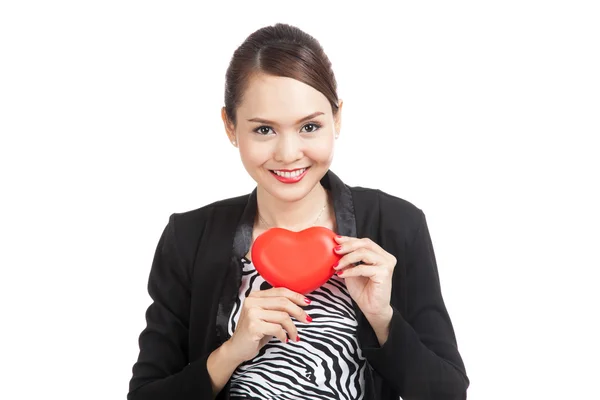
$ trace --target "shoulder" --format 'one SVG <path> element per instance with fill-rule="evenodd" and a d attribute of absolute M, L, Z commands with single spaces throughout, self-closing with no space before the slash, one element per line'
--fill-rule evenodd
<path fill-rule="evenodd" d="M 379 189 L 360 186 L 349 186 L 353 199 L 356 213 L 358 218 L 376 215 L 381 226 L 393 229 L 399 228 L 412 230 L 419 228 L 425 218 L 423 210 L 411 201 L 406 199 Z"/>
<path fill-rule="evenodd" d="M 250 194 L 247 194 L 219 200 L 199 207 L 194 209 L 170 213 L 167 230 L 182 240 L 185 239 L 194 241 L 201 237 L 204 231 L 215 221 L 222 224 L 227 220 L 231 220 L 232 224 L 236 222 L 246 206 Z"/>
<path fill-rule="evenodd" d="M 235 212 L 236 210 L 240 211 L 244 209 L 248 201 L 249 194 L 248 194 L 238 196 L 224 199 L 213 202 L 191 210 L 176 212 L 172 214 L 178 221 L 182 221 L 184 223 L 196 223 L 204 220 L 214 213 L 224 213 Z"/>

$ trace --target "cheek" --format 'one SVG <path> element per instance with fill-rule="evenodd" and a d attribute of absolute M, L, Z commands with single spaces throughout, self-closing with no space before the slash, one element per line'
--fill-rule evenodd
<path fill-rule="evenodd" d="M 334 148 L 334 142 L 328 138 L 310 145 L 307 156 L 317 162 L 325 164 L 330 162 L 332 160 Z"/>
<path fill-rule="evenodd" d="M 246 144 L 244 145 L 240 145 L 240 155 L 242 160 L 245 165 L 252 166 L 258 166 L 263 164 L 270 159 L 271 152 L 268 146 L 262 146 L 255 144 Z"/>

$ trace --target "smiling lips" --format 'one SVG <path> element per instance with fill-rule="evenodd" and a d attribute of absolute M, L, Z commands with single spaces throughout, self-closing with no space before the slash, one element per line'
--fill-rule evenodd
<path fill-rule="evenodd" d="M 306 174 L 309 168 L 299 168 L 301 169 L 289 170 L 270 170 L 271 174 L 278 180 L 283 183 L 296 183 L 300 181 Z"/>

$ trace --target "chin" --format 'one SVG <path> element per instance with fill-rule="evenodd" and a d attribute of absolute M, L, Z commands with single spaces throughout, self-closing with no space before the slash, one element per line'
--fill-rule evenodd
<path fill-rule="evenodd" d="M 263 173 L 261 173 L 261 186 L 272 196 L 282 201 L 291 202 L 299 201 L 308 195 L 313 190 L 327 170 L 322 168 L 311 166 L 307 171 L 300 181 L 292 183 L 287 183 L 280 181 L 277 177 L 273 176 L 273 172 L 267 170 Z"/>

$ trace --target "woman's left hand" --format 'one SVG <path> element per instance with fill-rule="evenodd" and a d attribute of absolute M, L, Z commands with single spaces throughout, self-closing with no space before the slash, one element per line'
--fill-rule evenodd
<path fill-rule="evenodd" d="M 335 238 L 339 245 L 335 249 L 336 253 L 343 256 L 334 268 L 339 276 L 345 279 L 345 283 L 349 293 L 369 321 L 389 321 L 393 312 L 391 305 L 392 276 L 397 261 L 395 257 L 368 238 L 357 238 L 345 236 Z"/>

